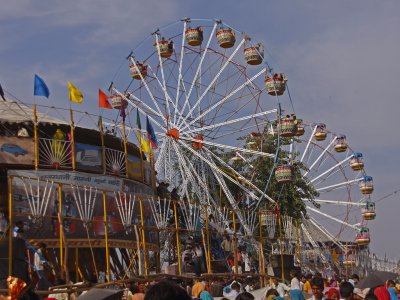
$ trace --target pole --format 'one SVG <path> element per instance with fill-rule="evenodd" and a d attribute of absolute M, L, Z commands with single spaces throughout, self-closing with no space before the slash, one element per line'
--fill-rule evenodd
<path fill-rule="evenodd" d="M 79 276 L 79 249 L 77 246 L 75 249 L 75 282 L 79 282 L 80 281 Z"/>
<path fill-rule="evenodd" d="M 236 221 L 235 210 L 233 210 L 232 213 L 233 226 L 234 232 L 233 238 L 234 248 L 234 256 L 235 272 L 233 273 L 238 274 L 238 268 L 237 251 L 237 240 L 236 225 Z"/>
<path fill-rule="evenodd" d="M 259 216 L 259 237 L 260 249 L 259 254 L 260 270 L 260 274 L 263 275 L 265 274 L 265 265 L 263 251 L 263 243 L 262 224 L 262 212 L 260 211 L 258 212 Z M 261 283 L 262 288 L 263 286 L 265 277 L 262 276 L 260 279 Z"/>
<path fill-rule="evenodd" d="M 99 119 L 99 125 L 101 141 L 102 151 L 102 161 L 103 173 L 105 176 L 106 172 L 106 155 L 105 151 L 104 134 L 102 120 L 102 116 L 100 116 Z"/>
<path fill-rule="evenodd" d="M 74 132 L 74 128 L 73 113 L 71 108 L 70 111 L 70 121 L 71 139 L 71 148 L 72 170 L 75 170 L 76 168 L 75 151 L 75 143 Z"/>
<path fill-rule="evenodd" d="M 33 108 L 34 118 L 33 130 L 34 136 L 34 165 L 36 171 L 38 168 L 39 159 L 38 150 L 38 143 L 37 124 L 37 112 L 36 103 L 35 103 Z"/>
<path fill-rule="evenodd" d="M 127 142 L 126 133 L 125 118 L 122 118 L 122 125 L 123 139 L 124 151 L 125 157 L 125 161 L 127 167 L 128 156 Z M 127 172 L 127 168 L 126 167 L 126 170 Z M 127 177 L 127 173 L 126 172 L 126 175 Z"/>
<path fill-rule="evenodd" d="M 147 277 L 148 273 L 147 256 L 146 249 L 145 230 L 144 218 L 143 209 L 143 201 L 141 197 L 140 200 L 140 208 L 141 222 L 142 240 L 142 245 L 144 256 L 144 262 L 145 274 Z"/>
<path fill-rule="evenodd" d="M 180 249 L 179 232 L 178 219 L 177 214 L 176 201 L 173 202 L 174 210 L 174 217 L 175 221 L 176 237 L 177 252 L 178 262 L 178 272 L 180 276 L 182 273 L 181 258 L 180 253 Z"/>
<path fill-rule="evenodd" d="M 8 196 L 9 208 L 8 206 L 9 212 L 9 245 L 8 249 L 9 253 L 8 258 L 8 272 L 9 276 L 12 276 L 12 266 L 13 268 L 12 261 L 13 257 L 12 250 L 13 230 L 13 205 L 12 190 L 13 178 L 11 175 L 9 178 Z"/>
<path fill-rule="evenodd" d="M 63 226 L 62 204 L 62 185 L 60 182 L 58 185 L 58 196 L 59 206 L 58 211 L 59 231 L 59 238 L 60 256 L 60 269 L 63 270 Z"/>
<path fill-rule="evenodd" d="M 102 192 L 103 204 L 103 211 L 104 231 L 105 235 L 106 253 L 106 266 L 107 278 L 107 282 L 109 282 L 111 278 L 110 275 L 110 259 L 108 237 L 108 224 L 107 215 L 106 196 L 106 192 L 104 191 Z"/>
<path fill-rule="evenodd" d="M 300 264 L 300 269 L 302 269 L 302 265 L 301 248 L 299 232 L 298 224 L 298 220 L 296 220 L 296 231 L 297 247 L 297 251 Z"/>
<path fill-rule="evenodd" d="M 206 224 L 207 242 L 207 246 L 206 244 L 207 250 L 207 270 L 208 274 L 210 274 L 212 273 L 211 264 L 211 259 L 210 242 L 209 225 L 209 217 L 208 213 L 207 206 L 205 206 Z"/>
<path fill-rule="evenodd" d="M 278 221 L 279 225 L 280 243 L 280 248 L 281 264 L 282 273 L 281 275 L 283 281 L 285 279 L 284 272 L 284 265 L 283 248 L 282 230 L 282 222 L 280 213 L 278 211 Z"/>

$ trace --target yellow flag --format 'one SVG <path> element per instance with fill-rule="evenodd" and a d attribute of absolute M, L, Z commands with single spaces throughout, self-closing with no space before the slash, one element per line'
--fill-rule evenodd
<path fill-rule="evenodd" d="M 149 144 L 141 135 L 142 134 L 139 134 L 140 146 L 140 147 L 143 152 L 150 153 L 150 149 Z"/>
<path fill-rule="evenodd" d="M 70 82 L 68 82 L 69 96 L 69 100 L 74 102 L 81 103 L 82 103 L 83 99 L 83 94 Z"/>

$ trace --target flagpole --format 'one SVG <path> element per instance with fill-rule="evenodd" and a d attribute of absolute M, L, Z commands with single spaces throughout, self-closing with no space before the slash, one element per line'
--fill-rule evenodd
<path fill-rule="evenodd" d="M 71 102 L 70 104 L 70 122 L 71 140 L 71 153 L 72 165 L 72 169 L 74 172 L 76 168 L 75 153 L 75 146 L 74 129 L 73 112 L 71 106 Z"/>
<path fill-rule="evenodd" d="M 104 135 L 102 119 L 102 115 L 100 115 L 99 120 L 99 125 L 101 141 L 102 151 L 102 165 L 103 173 L 105 176 L 106 172 L 106 163 L 105 150 Z"/>
<path fill-rule="evenodd" d="M 143 159 L 142 146 L 141 137 L 142 139 L 141 130 L 141 124 L 140 119 L 139 112 L 137 109 L 137 119 L 138 135 L 139 149 L 140 153 L 141 169 L 141 174 L 143 184 L 144 182 L 144 164 Z"/>
<path fill-rule="evenodd" d="M 36 103 L 34 103 L 33 111 L 34 117 L 33 131 L 34 135 L 34 164 L 35 170 L 38 170 L 38 160 L 39 162 L 38 155 L 38 144 L 37 125 L 37 110 Z"/>

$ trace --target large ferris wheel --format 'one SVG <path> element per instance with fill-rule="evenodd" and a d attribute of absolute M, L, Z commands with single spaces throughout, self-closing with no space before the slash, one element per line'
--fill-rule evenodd
<path fill-rule="evenodd" d="M 249 218 L 238 209 L 244 206 L 255 210 L 262 205 L 270 208 L 279 205 L 279 198 L 269 193 L 268 185 L 273 181 L 279 183 L 282 191 L 291 185 L 295 176 L 301 177 L 315 191 L 313 199 L 303 198 L 306 209 L 304 216 L 307 220 L 300 228 L 309 236 L 306 224 L 310 224 L 330 239 L 340 244 L 340 240 L 352 238 L 356 230 L 356 242 L 360 245 L 368 245 L 369 234 L 366 222 L 375 218 L 375 208 L 369 197 L 373 190 L 372 177 L 365 175 L 362 153 L 353 152 L 345 137 L 328 130 L 324 124 L 304 122 L 296 118 L 284 73 L 275 73 L 268 61 L 263 44 L 220 20 L 185 19 L 156 30 L 131 51 L 128 57 L 128 63 L 113 80 L 111 97 L 115 108 L 127 107 L 128 113 L 136 110 L 154 126 L 159 143 L 155 153 L 155 165 L 158 181 L 167 183 L 181 198 L 194 199 L 199 203 L 218 207 L 223 197 L 238 212 L 237 216 L 246 234 L 251 235 L 254 228 Z M 253 182 L 258 170 L 255 163 L 258 158 L 270 161 L 267 179 L 262 185 Z M 273 136 L 275 146 L 271 152 L 264 146 L 264 136 Z M 281 152 L 287 153 L 283 160 Z M 298 163 L 305 167 L 297 168 Z"/>

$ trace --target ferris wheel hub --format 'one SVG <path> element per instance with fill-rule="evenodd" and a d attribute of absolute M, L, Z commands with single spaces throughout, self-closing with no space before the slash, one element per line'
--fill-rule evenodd
<path fill-rule="evenodd" d="M 177 128 L 173 128 L 169 130 L 168 130 L 166 135 L 171 137 L 175 139 L 176 140 L 180 139 L 179 138 L 180 133 L 178 129 Z"/>

